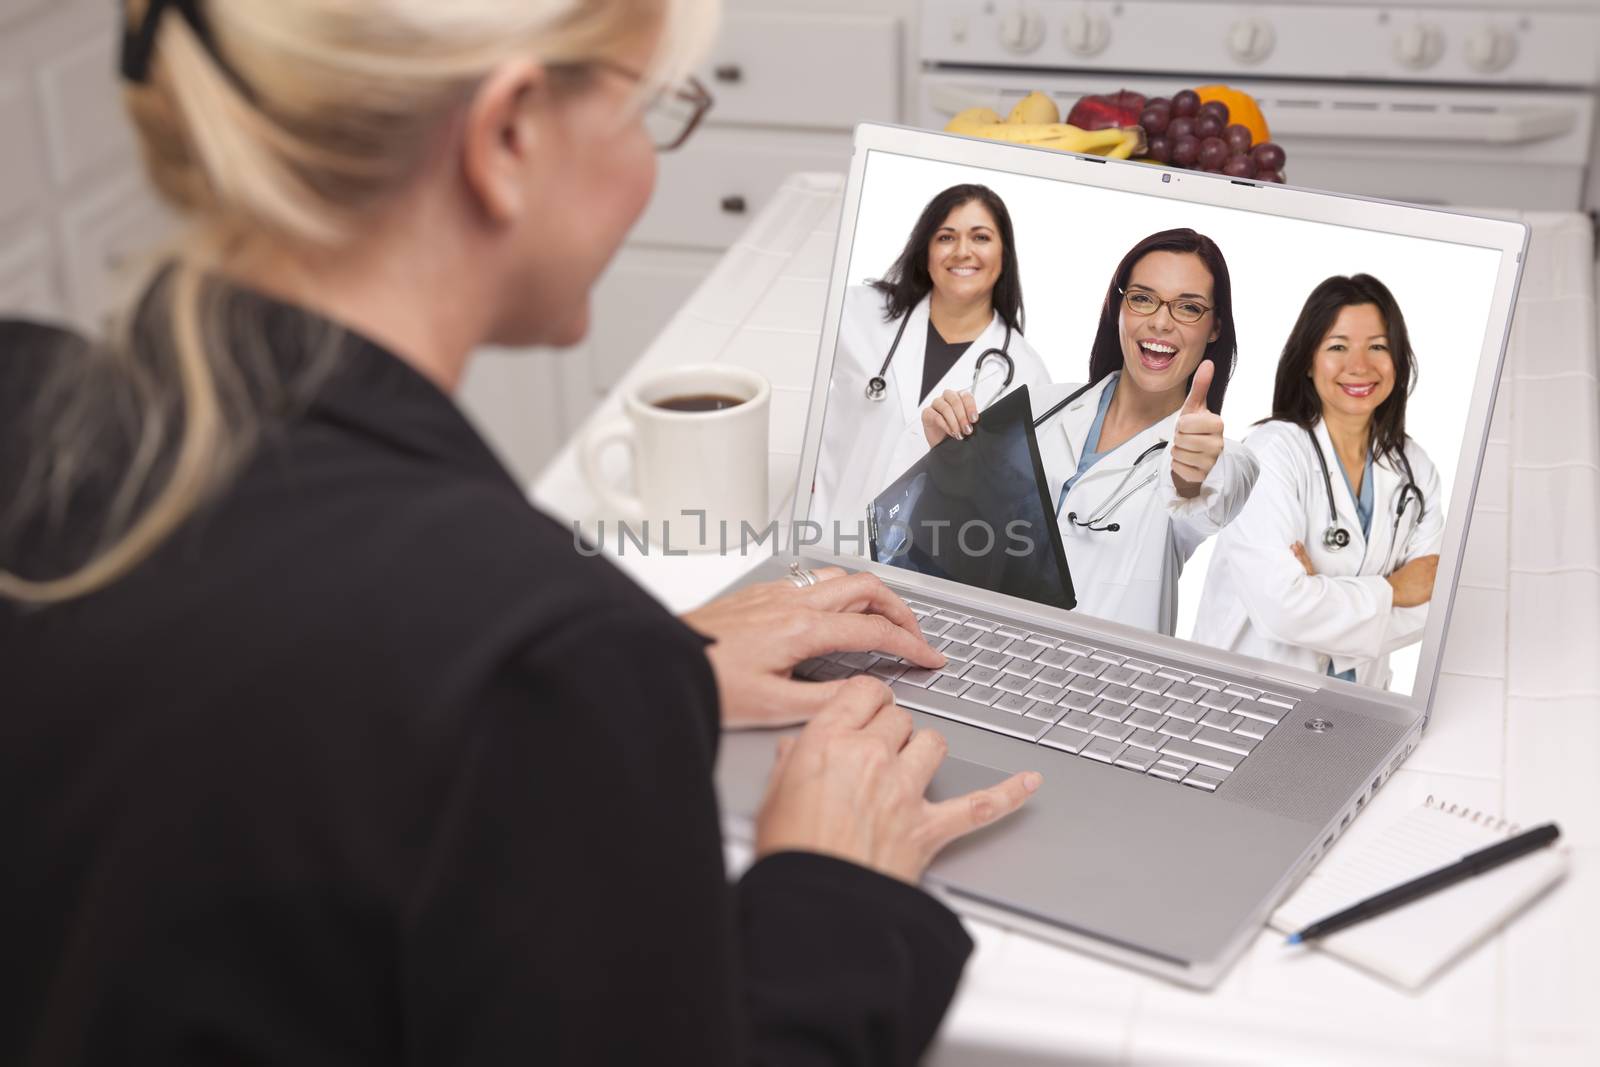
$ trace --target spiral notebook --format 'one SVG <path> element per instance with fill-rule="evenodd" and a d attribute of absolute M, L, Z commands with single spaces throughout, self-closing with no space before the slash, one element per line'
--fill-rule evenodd
<path fill-rule="evenodd" d="M 1561 879 L 1567 867 L 1566 853 L 1559 846 L 1549 847 L 1316 941 L 1308 950 L 1326 952 L 1405 988 L 1418 989 L 1505 924 Z M 1317 868 L 1273 915 L 1268 925 L 1288 935 L 1348 906 L 1519 832 L 1521 826 L 1429 796 L 1424 804 L 1412 810 L 1358 852 L 1335 856 Z"/>

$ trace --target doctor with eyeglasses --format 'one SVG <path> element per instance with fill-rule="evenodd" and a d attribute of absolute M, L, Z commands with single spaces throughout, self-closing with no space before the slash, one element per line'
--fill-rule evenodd
<path fill-rule="evenodd" d="M 1057 496 L 1057 516 L 1080 612 L 1171 636 L 1177 623 L 1177 582 L 1188 557 L 1241 511 L 1255 481 L 1258 467 L 1246 448 L 1224 439 L 1221 408 L 1236 354 L 1230 280 L 1223 253 L 1211 239 L 1190 229 L 1174 229 L 1147 236 L 1123 257 L 1108 288 L 1091 354 L 1087 386 L 1053 385 L 1037 388 L 1033 402 L 1044 471 Z M 981 417 L 969 395 L 946 392 L 923 412 L 923 427 L 929 442 L 970 435 L 972 422 Z"/>

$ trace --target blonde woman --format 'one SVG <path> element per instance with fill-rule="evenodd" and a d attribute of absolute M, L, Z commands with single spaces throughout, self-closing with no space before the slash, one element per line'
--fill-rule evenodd
<path fill-rule="evenodd" d="M 834 574 L 752 589 L 676 620 L 603 561 L 581 558 L 564 527 L 534 512 L 449 397 L 480 344 L 570 344 L 586 333 L 588 292 L 651 193 L 655 150 L 680 144 L 710 101 L 685 73 L 704 49 L 716 11 L 698 0 L 367 0 L 135 0 L 127 5 L 126 92 L 152 180 L 192 225 L 188 243 L 138 303 L 124 340 L 100 348 L 19 323 L 0 337 L 0 677 L 3 681 L 0 912 L 10 989 L 0 1008 L 0 1063 L 913 1062 L 929 1042 L 971 946 L 958 921 L 914 884 L 943 844 L 1020 806 L 1037 775 L 936 805 L 923 794 L 944 750 L 873 682 L 799 683 L 790 668 L 826 650 L 879 648 L 937 666 L 907 608 L 874 581 Z M 751 870 L 728 892 L 711 775 L 720 722 L 732 726 L 811 719 L 776 762 Z"/>

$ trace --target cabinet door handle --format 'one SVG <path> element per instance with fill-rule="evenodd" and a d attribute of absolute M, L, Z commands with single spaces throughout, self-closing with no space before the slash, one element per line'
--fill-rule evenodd
<path fill-rule="evenodd" d="M 721 209 L 725 214 L 741 215 L 747 212 L 747 203 L 744 197 L 740 195 L 730 195 L 722 198 L 720 202 Z"/>
<path fill-rule="evenodd" d="M 742 67 L 734 62 L 715 66 L 713 73 L 715 80 L 722 83 L 735 84 L 743 81 L 743 74 Z"/>

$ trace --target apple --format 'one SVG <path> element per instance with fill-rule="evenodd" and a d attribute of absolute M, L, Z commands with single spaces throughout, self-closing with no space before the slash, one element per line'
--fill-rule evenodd
<path fill-rule="evenodd" d="M 1147 101 L 1144 95 L 1128 90 L 1122 90 L 1116 93 L 1084 96 L 1073 107 L 1067 117 L 1067 123 L 1084 130 L 1092 130 L 1137 125 Z"/>

